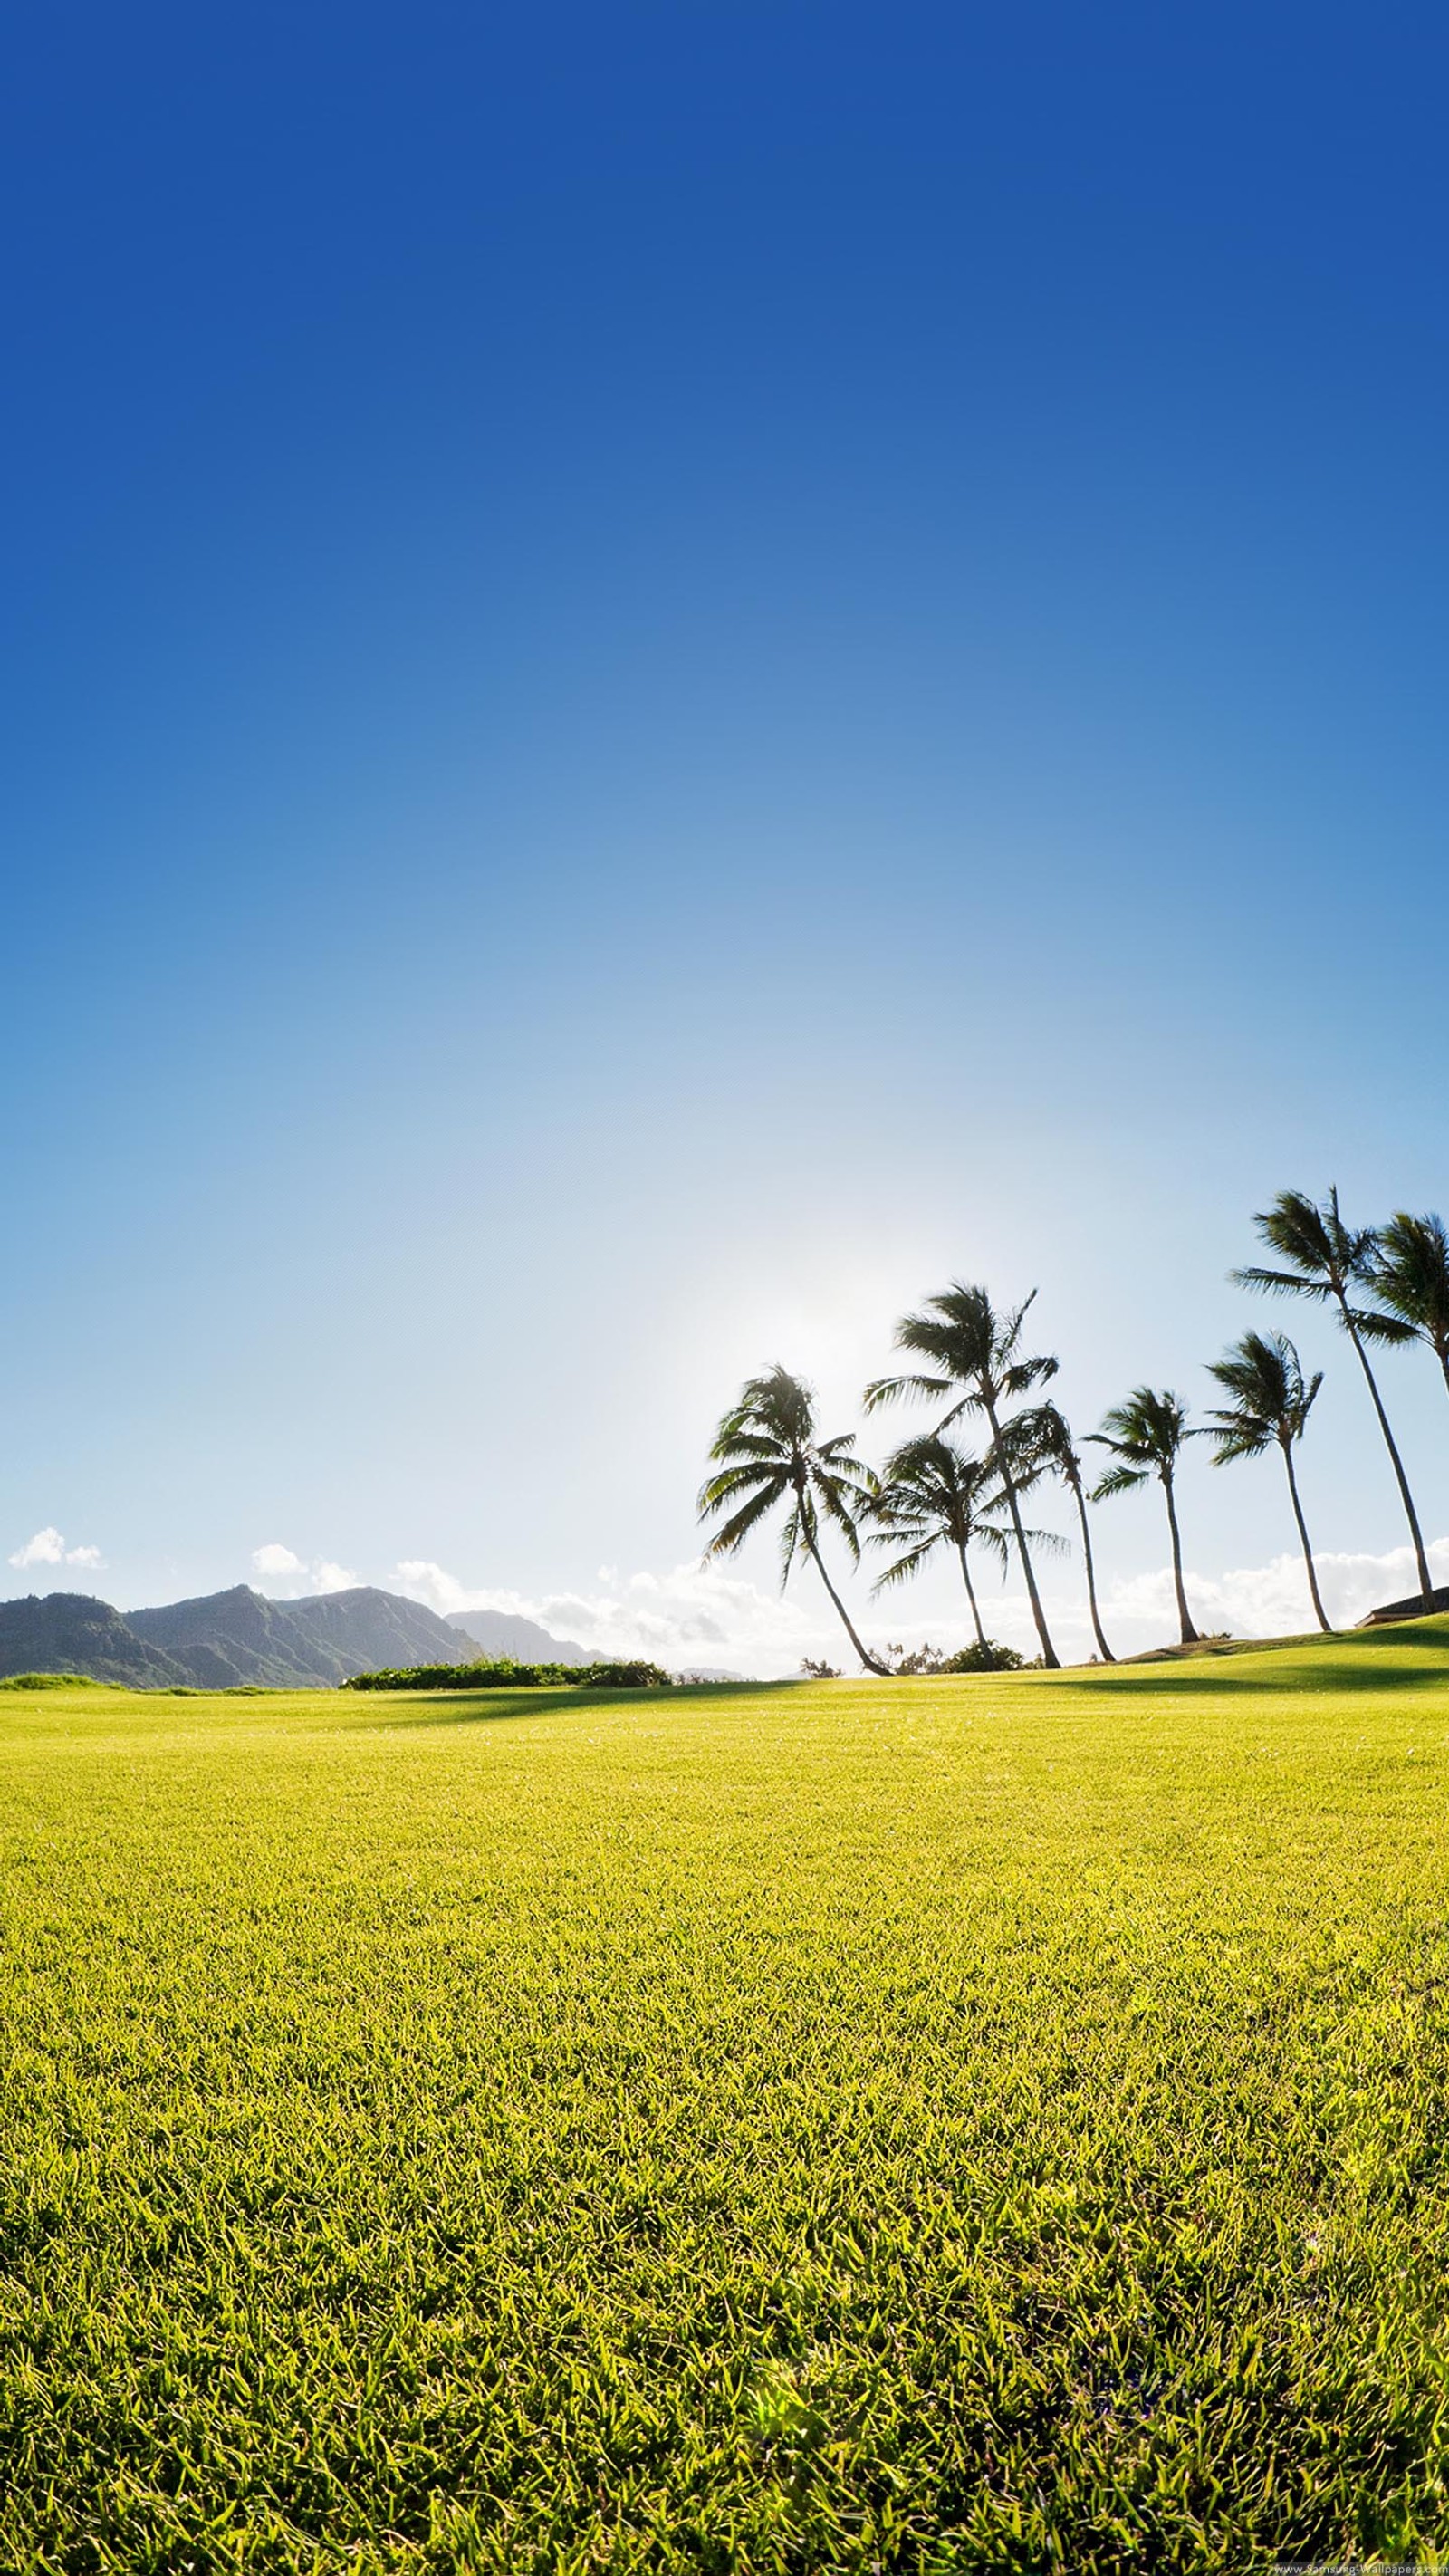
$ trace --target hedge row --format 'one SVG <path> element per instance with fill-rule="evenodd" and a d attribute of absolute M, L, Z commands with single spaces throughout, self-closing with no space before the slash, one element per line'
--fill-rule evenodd
<path fill-rule="evenodd" d="M 517 1662 L 507 1658 L 462 1664 L 421 1665 L 417 1667 L 366 1672 L 347 1679 L 341 1687 L 353 1690 L 467 1690 L 548 1687 L 575 1687 L 636 1689 L 674 1686 L 674 1676 L 653 1663 L 644 1661 L 602 1662 L 586 1665 Z"/>

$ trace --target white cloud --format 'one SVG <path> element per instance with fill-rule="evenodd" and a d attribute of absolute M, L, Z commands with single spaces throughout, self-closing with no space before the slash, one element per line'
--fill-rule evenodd
<path fill-rule="evenodd" d="M 772 1597 L 756 1585 L 696 1560 L 659 1575 L 645 1570 L 622 1580 L 612 1571 L 608 1589 L 593 1593 L 561 1591 L 529 1596 L 510 1589 L 469 1586 L 431 1560 L 405 1560 L 396 1569 L 402 1590 L 444 1614 L 486 1609 L 531 1618 L 554 1634 L 618 1655 L 644 1655 L 676 1668 L 719 1664 L 755 1675 L 795 1672 L 803 1655 L 820 1653 L 827 1628 L 802 1596 Z"/>
<path fill-rule="evenodd" d="M 255 1571 L 264 1577 L 283 1577 L 304 1572 L 304 1561 L 289 1548 L 279 1543 L 267 1543 L 253 1551 L 252 1564 Z"/>
<path fill-rule="evenodd" d="M 1305 1631 L 1316 1626 L 1301 1554 L 1286 1553 L 1261 1566 L 1231 1569 L 1211 1578 L 1189 1571 L 1184 1580 L 1196 1625 L 1207 1630 L 1226 1629 L 1239 1636 L 1268 1636 Z M 1406 1546 L 1381 1554 L 1317 1552 L 1315 1562 L 1326 1611 L 1336 1626 L 1350 1627 L 1379 1604 L 1409 1596 L 1418 1589 L 1412 1549 Z M 1110 1615 L 1175 1633 L 1177 1615 L 1169 1567 L 1114 1585 L 1104 1605 L 1104 1624 Z M 1427 1551 L 1436 1582 L 1449 1583 L 1449 1539 L 1434 1541 Z"/>
<path fill-rule="evenodd" d="M 537 1594 L 468 1585 L 433 1561 L 408 1560 L 395 1569 L 401 1590 L 443 1613 L 488 1609 L 530 1617 L 552 1632 L 612 1654 L 645 1654 L 679 1670 L 703 1663 L 766 1677 L 796 1673 L 803 1656 L 823 1657 L 847 1672 L 857 1669 L 849 1643 L 808 1569 L 802 1569 L 782 1599 L 716 1565 L 694 1561 L 661 1573 L 639 1571 L 596 1592 L 562 1591 Z M 1246 1636 L 1302 1633 L 1315 1625 L 1300 1555 L 1286 1553 L 1266 1563 L 1207 1576 L 1188 1570 L 1186 1587 L 1198 1627 Z M 1408 1594 L 1416 1588 L 1412 1557 L 1407 1547 L 1377 1556 L 1323 1553 L 1316 1560 L 1327 1610 L 1337 1625 L 1349 1626 L 1378 1604 Z M 1111 1583 L 1102 1597 L 1108 1639 L 1121 1655 L 1176 1641 L 1177 1623 L 1170 1567 Z M 860 1588 L 847 1597 L 852 1616 L 868 1645 L 928 1640 L 943 1652 L 964 1646 L 973 1634 L 963 1599 L 959 1614 L 917 1609 L 903 1593 L 884 1614 Z M 1094 1650 L 1078 1568 L 1051 1567 L 1044 1607 L 1063 1661 L 1085 1661 Z M 988 1632 L 1030 1656 L 1038 1651 L 1028 1606 L 1017 1585 L 1002 1595 L 991 1585 L 982 1598 Z M 1434 1542 L 1427 1551 L 1437 1579 L 1449 1584 L 1448 1538 Z"/>
<path fill-rule="evenodd" d="M 406 1594 L 421 1601 L 442 1615 L 474 1609 L 516 1606 L 515 1597 L 469 1588 L 433 1561 L 407 1560 L 397 1564 L 396 1572 Z"/>
<path fill-rule="evenodd" d="M 361 1575 L 333 1561 L 321 1558 L 306 1560 L 281 1542 L 265 1543 L 252 1552 L 252 1566 L 258 1577 L 271 1586 L 282 1586 L 282 1597 L 294 1597 L 353 1588 L 362 1583 Z"/>
<path fill-rule="evenodd" d="M 62 1534 L 52 1526 L 39 1531 L 16 1553 L 11 1556 L 9 1562 L 14 1566 L 23 1568 L 39 1564 L 57 1564 L 63 1562 L 65 1551 Z"/>
<path fill-rule="evenodd" d="M 98 1547 L 87 1545 L 68 1548 L 62 1534 L 51 1525 L 38 1532 L 20 1549 L 9 1557 L 10 1565 L 21 1570 L 41 1565 L 69 1565 L 90 1569 L 99 1568 L 105 1562 Z"/>

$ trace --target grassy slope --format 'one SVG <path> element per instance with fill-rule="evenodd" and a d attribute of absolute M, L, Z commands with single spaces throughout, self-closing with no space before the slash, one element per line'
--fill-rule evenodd
<path fill-rule="evenodd" d="M 18 2570 L 1211 2568 L 1449 2541 L 1440 2465 L 1446 2387 L 1449 1621 L 1265 1655 L 1126 1672 L 635 1698 L 147 1700 L 76 1689 L 0 1701 L 0 1872 L 7 1960 L 0 2023 L 0 2564 Z"/>

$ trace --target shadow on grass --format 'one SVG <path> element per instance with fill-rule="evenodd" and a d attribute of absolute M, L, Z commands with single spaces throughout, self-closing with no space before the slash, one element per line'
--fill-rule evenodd
<path fill-rule="evenodd" d="M 1352 1632 L 1355 1650 L 1372 1650 L 1390 1646 L 1399 1648 L 1406 1647 L 1438 1652 L 1449 1662 L 1449 1619 L 1427 1618 L 1410 1623 L 1390 1624 Z M 1327 1644 L 1327 1640 L 1313 1642 Z"/>
<path fill-rule="evenodd" d="M 1398 1688 L 1419 1689 L 1441 1676 L 1449 1681 L 1449 1655 L 1442 1655 L 1438 1672 L 1418 1666 L 1396 1667 L 1351 1656 L 1315 1655 L 1310 1665 L 1293 1669 L 1241 1672 L 1214 1661 L 1204 1667 L 1158 1666 L 1132 1673 L 1092 1673 L 1089 1686 L 1096 1692 L 1221 1695 L 1302 1696 L 1328 1692 L 1381 1692 Z"/>
<path fill-rule="evenodd" d="M 1190 1693 L 1246 1693 L 1300 1695 L 1318 1692 L 1418 1688 L 1442 1675 L 1449 1681 L 1449 1617 L 1428 1615 L 1409 1622 L 1272 1639 L 1204 1642 L 1202 1649 L 1123 1659 L 1118 1665 L 1074 1667 L 1060 1678 L 1083 1682 L 1095 1692 L 1129 1692 L 1136 1689 Z M 1413 1650 L 1415 1661 L 1397 1666 L 1384 1664 L 1384 1649 Z M 1420 1658 L 1431 1657 L 1437 1670 L 1426 1670 Z M 1249 1671 L 1233 1669 L 1240 1662 L 1251 1662 Z"/>
<path fill-rule="evenodd" d="M 359 1694 L 355 1720 L 349 1710 L 349 1722 L 387 1732 L 504 1722 L 559 1713 L 613 1712 L 647 1706 L 666 1714 L 680 1705 L 753 1698 L 800 1688 L 799 1681 L 791 1678 L 777 1681 L 714 1683 L 631 1691 L 614 1688 L 529 1687 L 468 1692 L 443 1689 L 431 1693 Z M 367 1703 L 377 1702 L 377 1714 Z"/>

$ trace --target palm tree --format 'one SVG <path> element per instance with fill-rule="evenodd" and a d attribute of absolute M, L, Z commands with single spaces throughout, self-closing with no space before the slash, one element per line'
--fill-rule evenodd
<path fill-rule="evenodd" d="M 1044 1467 L 1059 1476 L 1071 1492 L 1079 1520 L 1092 1628 L 1101 1660 L 1110 1663 L 1116 1660 L 1103 1632 L 1096 1591 L 1094 1564 L 1081 1459 L 1064 1414 L 1052 1403 L 1040 1407 L 1031 1419 L 1036 1449 Z"/>
<path fill-rule="evenodd" d="M 1336 1187 L 1321 1208 L 1301 1192 L 1281 1192 L 1269 1209 L 1256 1215 L 1253 1222 L 1262 1240 L 1290 1265 L 1284 1270 L 1252 1265 L 1229 1274 L 1235 1283 L 1277 1294 L 1290 1294 L 1334 1306 L 1361 1365 L 1394 1471 L 1411 1534 L 1422 1598 L 1432 1607 L 1432 1584 L 1422 1534 L 1406 1475 L 1364 1343 L 1402 1343 L 1416 1338 L 1418 1326 L 1394 1314 L 1377 1312 L 1352 1302 L 1355 1289 L 1374 1291 L 1378 1240 L 1372 1228 L 1350 1229 L 1341 1218 Z"/>
<path fill-rule="evenodd" d="M 1319 1590 L 1311 1545 L 1297 1487 L 1292 1448 L 1303 1436 L 1310 1410 L 1324 1379 L 1321 1371 L 1305 1382 L 1296 1349 L 1286 1337 L 1248 1332 L 1209 1372 L 1235 1401 L 1230 1408 L 1213 1413 L 1214 1465 L 1263 1455 L 1275 1442 L 1281 1448 L 1314 1611 L 1323 1632 L 1331 1632 Z"/>
<path fill-rule="evenodd" d="M 1408 1325 L 1434 1351 L 1449 1386 L 1449 1233 L 1437 1213 L 1415 1216 L 1400 1211 L 1380 1229 L 1368 1279 L 1374 1294 L 1393 1316 Z"/>
<path fill-rule="evenodd" d="M 782 1592 L 798 1555 L 812 1560 L 864 1668 L 882 1676 L 888 1669 L 863 1645 L 825 1567 L 819 1544 L 821 1517 L 832 1520 L 842 1533 L 855 1563 L 860 1559 L 857 1519 L 873 1500 L 877 1482 L 866 1464 L 853 1456 L 853 1434 L 820 1441 L 815 1430 L 813 1389 L 777 1364 L 767 1373 L 747 1381 L 735 1405 L 723 1416 L 709 1454 L 721 1471 L 705 1481 L 698 1498 L 698 1517 L 705 1520 L 735 1506 L 705 1548 L 706 1559 L 732 1555 L 778 1502 L 790 1505 L 781 1536 Z"/>
<path fill-rule="evenodd" d="M 1164 1489 L 1171 1541 L 1173 1574 L 1183 1645 L 1199 1641 L 1185 1595 L 1180 1537 L 1175 1504 L 1174 1476 L 1185 1440 L 1199 1435 L 1188 1427 L 1188 1407 L 1178 1395 L 1140 1385 L 1122 1404 L 1104 1414 L 1102 1432 L 1087 1437 L 1095 1444 L 1107 1447 L 1119 1462 L 1100 1479 L 1091 1496 L 1094 1501 L 1141 1488 L 1154 1473 Z"/>
<path fill-rule="evenodd" d="M 907 1442 L 887 1460 L 870 1516 L 881 1526 L 870 1538 L 873 1545 L 886 1548 L 904 1542 L 901 1553 L 876 1580 L 874 1591 L 907 1580 L 939 1547 L 950 1546 L 957 1556 L 979 1644 L 988 1645 L 970 1569 L 968 1550 L 973 1542 L 983 1543 L 999 1557 L 1004 1571 L 1009 1561 L 1008 1533 L 990 1516 L 1004 1501 L 1000 1481 L 992 1467 L 934 1433 Z"/>
<path fill-rule="evenodd" d="M 1007 1449 L 1010 1416 L 1003 1417 L 1003 1406 L 1013 1404 L 1057 1373 L 1055 1357 L 1020 1357 L 1021 1330 L 1035 1291 L 1016 1309 L 998 1314 L 985 1287 L 954 1282 L 948 1291 L 927 1301 L 928 1313 L 904 1317 L 896 1328 L 895 1345 L 931 1362 L 931 1370 L 875 1381 L 865 1392 L 868 1412 L 906 1396 L 943 1396 L 962 1390 L 937 1427 L 942 1433 L 967 1409 L 983 1414 L 992 1435 L 988 1461 L 1001 1482 L 1045 1665 L 1056 1670 L 1060 1665 L 1045 1620 L 1020 1509 L 1019 1478 Z"/>

